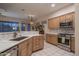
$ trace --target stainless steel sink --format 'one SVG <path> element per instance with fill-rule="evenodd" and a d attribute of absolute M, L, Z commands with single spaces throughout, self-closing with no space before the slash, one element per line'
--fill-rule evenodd
<path fill-rule="evenodd" d="M 11 41 L 19 41 L 23 39 L 24 39 L 29 37 L 23 36 L 22 37 L 14 38 L 16 39 L 11 39 Z"/>

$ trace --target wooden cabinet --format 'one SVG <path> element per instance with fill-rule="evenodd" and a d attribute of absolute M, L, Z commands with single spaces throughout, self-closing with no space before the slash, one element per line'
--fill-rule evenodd
<path fill-rule="evenodd" d="M 27 42 L 25 41 L 26 42 L 21 42 L 23 43 L 19 44 L 19 48 L 18 55 L 21 56 L 27 56 Z"/>
<path fill-rule="evenodd" d="M 19 56 L 28 56 L 32 54 L 32 41 L 33 40 L 29 39 L 23 42 L 18 45 L 19 48 L 18 53 Z"/>
<path fill-rule="evenodd" d="M 35 51 L 45 48 L 44 47 L 44 37 L 42 36 L 35 36 L 29 39 L 24 41 L 18 45 L 18 56 L 30 56 L 34 50 Z"/>
<path fill-rule="evenodd" d="M 51 29 L 55 29 L 59 28 L 59 18 L 57 17 L 55 18 L 53 18 L 48 20 L 48 27 Z"/>
<path fill-rule="evenodd" d="M 73 22 L 75 19 L 75 13 L 74 12 L 70 15 L 72 15 Z"/>
<path fill-rule="evenodd" d="M 42 36 L 34 36 L 32 39 L 32 50 L 33 52 L 44 48 L 44 37 Z"/>
<path fill-rule="evenodd" d="M 53 18 L 49 19 L 48 22 L 48 28 L 51 29 L 56 29 L 60 27 L 60 23 L 63 22 L 71 22 L 69 21 L 76 22 L 74 21 L 75 19 L 75 13 L 73 12 L 71 13 L 70 13 L 63 15 Z"/>
<path fill-rule="evenodd" d="M 70 44 L 70 48 L 72 52 L 75 52 L 75 38 L 71 38 Z"/>
<path fill-rule="evenodd" d="M 73 27 L 75 30 L 75 13 L 73 13 L 75 12 L 71 13 L 71 18 L 72 16 L 71 20 L 73 23 Z"/>
<path fill-rule="evenodd" d="M 74 13 L 70 13 L 65 15 L 66 17 L 66 22 L 68 22 L 73 21 L 75 16 Z"/>
<path fill-rule="evenodd" d="M 46 37 L 46 41 L 49 43 L 56 45 L 58 44 L 58 35 L 52 34 L 47 34 Z"/>
<path fill-rule="evenodd" d="M 69 22 L 74 20 L 75 18 L 75 13 L 73 11 L 72 13 L 64 14 L 66 15 L 59 16 L 60 22 Z"/>
<path fill-rule="evenodd" d="M 29 57 L 32 53 L 32 38 L 30 39 L 28 39 L 27 44 L 28 47 L 27 48 L 28 53 L 27 54 Z"/>
<path fill-rule="evenodd" d="M 59 23 L 64 22 L 66 21 L 65 16 L 66 15 L 61 15 L 63 16 L 59 16 L 59 21 L 60 19 Z"/>

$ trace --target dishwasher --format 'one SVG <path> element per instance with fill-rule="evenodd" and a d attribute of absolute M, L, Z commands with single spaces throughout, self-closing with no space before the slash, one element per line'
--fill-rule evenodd
<path fill-rule="evenodd" d="M 17 56 L 17 52 L 18 50 L 17 46 L 15 46 L 11 48 L 1 53 L 0 52 L 0 56 Z"/>

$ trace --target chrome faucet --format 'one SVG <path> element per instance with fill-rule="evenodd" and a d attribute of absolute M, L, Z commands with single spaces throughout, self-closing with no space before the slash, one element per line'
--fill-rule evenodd
<path fill-rule="evenodd" d="M 17 36 L 17 32 L 14 32 L 13 34 L 13 38 L 16 38 Z"/>

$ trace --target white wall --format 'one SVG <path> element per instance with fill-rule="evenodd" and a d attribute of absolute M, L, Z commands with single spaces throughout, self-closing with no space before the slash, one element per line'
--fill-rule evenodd
<path fill-rule="evenodd" d="M 49 31 L 48 30 L 47 25 L 48 27 L 47 23 L 45 24 L 44 25 L 44 31 L 45 33 Z"/>
<path fill-rule="evenodd" d="M 55 17 L 66 14 L 67 13 L 74 12 L 75 10 L 75 5 L 70 5 L 72 6 L 65 7 L 62 9 L 61 9 L 58 11 L 50 15 L 49 18 Z"/>
<path fill-rule="evenodd" d="M 17 12 L 7 11 L 3 10 L 5 9 L 0 9 L 0 13 L 5 16 L 14 17 L 19 18 L 19 14 Z"/>
<path fill-rule="evenodd" d="M 79 56 L 79 4 L 74 5 L 76 6 L 76 10 L 75 13 L 76 11 L 75 16 L 75 54 Z"/>
<path fill-rule="evenodd" d="M 60 16 L 71 12 L 75 12 L 75 5 L 73 4 L 74 5 L 67 6 L 53 13 L 48 14 L 50 15 L 45 16 L 41 19 L 37 20 L 40 21 L 44 21 L 54 17 Z"/>

